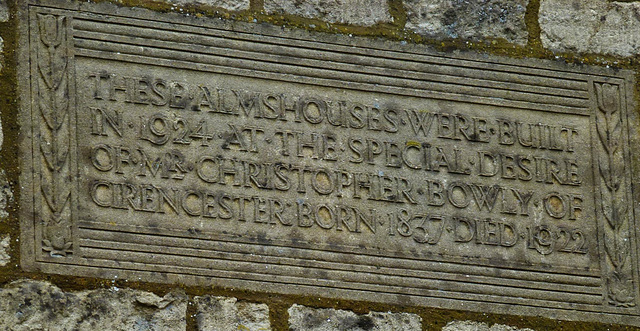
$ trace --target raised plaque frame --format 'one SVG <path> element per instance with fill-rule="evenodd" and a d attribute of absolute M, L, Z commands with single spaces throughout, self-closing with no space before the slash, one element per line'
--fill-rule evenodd
<path fill-rule="evenodd" d="M 18 93 L 20 98 L 21 145 L 21 264 L 26 271 L 221 287 L 286 294 L 640 325 L 638 308 L 638 226 L 636 220 L 638 162 L 637 106 L 633 96 L 634 85 L 633 71 L 577 66 L 535 59 L 511 59 L 474 53 L 437 53 L 426 46 L 293 30 L 267 25 L 159 13 L 107 4 L 60 1 L 25 1 L 20 7 Z M 299 87 L 300 95 L 320 95 L 343 102 L 366 96 L 399 104 L 457 105 L 473 114 L 473 106 L 492 115 L 511 112 L 550 121 L 573 120 L 585 136 L 579 162 L 585 164 L 580 211 L 596 220 L 585 225 L 595 240 L 586 239 L 584 251 L 574 246 L 575 268 L 570 257 L 554 260 L 537 238 L 552 231 L 539 224 L 535 247 L 524 252 L 541 254 L 535 259 L 513 257 L 516 263 L 495 256 L 509 256 L 508 242 L 485 241 L 476 238 L 474 245 L 456 250 L 454 243 L 434 253 L 427 250 L 434 243 L 424 222 L 423 240 L 408 234 L 409 241 L 390 247 L 334 234 L 326 238 L 317 237 L 322 231 L 315 227 L 317 242 L 308 236 L 278 235 L 249 226 L 245 233 L 230 233 L 214 226 L 199 228 L 184 214 L 171 223 L 162 218 L 140 221 L 130 209 L 114 219 L 84 192 L 117 185 L 105 184 L 91 168 L 90 151 L 99 150 L 98 139 L 118 121 L 117 113 L 102 112 L 112 122 L 88 128 L 89 112 L 96 110 L 87 91 L 92 67 L 115 68 L 113 75 L 124 75 L 128 70 L 147 70 L 167 78 L 175 74 L 177 81 L 218 76 L 215 81 L 250 90 L 274 82 L 274 88 L 283 93 Z M 505 252 L 497 255 L 477 253 L 469 249 L 489 244 Z M 381 197 L 370 208 L 383 208 L 390 202 Z M 328 213 L 348 207 L 324 208 Z M 304 142 L 301 149 L 309 149 L 312 142 Z M 258 197 L 235 198 L 257 201 Z M 451 232 L 444 224 L 438 229 Z"/>

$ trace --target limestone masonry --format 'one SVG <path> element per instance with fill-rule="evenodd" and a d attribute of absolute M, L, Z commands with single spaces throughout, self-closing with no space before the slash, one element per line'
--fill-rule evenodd
<path fill-rule="evenodd" d="M 219 0 L 0 0 L 0 267 L 0 328 L 11 330 L 445 330 L 624 330 L 640 326 L 640 255 L 639 120 L 640 1 L 576 0 L 345 0 L 341 1 Z"/>

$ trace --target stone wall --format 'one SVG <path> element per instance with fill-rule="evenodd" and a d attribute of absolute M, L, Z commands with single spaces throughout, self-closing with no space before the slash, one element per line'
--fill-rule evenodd
<path fill-rule="evenodd" d="M 478 313 L 408 306 L 395 306 L 353 301 L 247 292 L 221 288 L 181 287 L 114 279 L 109 280 L 28 273 L 19 267 L 19 223 L 16 198 L 20 193 L 18 178 L 20 166 L 16 148 L 21 132 L 17 125 L 16 74 L 16 24 L 16 10 L 21 0 L 0 0 L 0 45 L 2 57 L 0 104 L 0 264 L 0 328 L 7 330 L 355 330 L 474 330 L 625 329 L 621 326 L 559 321 L 542 318 Z M 225 19 L 260 22 L 300 29 L 382 38 L 401 43 L 416 43 L 450 52 L 470 50 L 514 57 L 526 57 L 633 69 L 640 73 L 640 1 L 584 0 L 233 0 L 109 0 L 119 5 L 198 16 L 204 19 Z"/>

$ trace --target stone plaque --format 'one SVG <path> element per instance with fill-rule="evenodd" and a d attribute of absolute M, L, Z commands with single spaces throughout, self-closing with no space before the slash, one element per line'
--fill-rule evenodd
<path fill-rule="evenodd" d="M 289 294 L 622 323 L 640 325 L 638 305 L 638 237 L 633 186 L 637 173 L 637 122 L 631 72 L 572 66 L 536 60 L 513 60 L 482 55 L 437 53 L 422 46 L 287 30 L 280 27 L 197 18 L 96 4 L 56 1 L 29 1 L 22 9 L 20 78 L 21 154 L 22 264 L 25 269 L 61 274 L 233 288 Z"/>

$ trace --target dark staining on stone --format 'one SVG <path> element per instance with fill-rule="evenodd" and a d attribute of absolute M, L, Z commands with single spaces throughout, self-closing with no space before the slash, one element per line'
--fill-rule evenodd
<path fill-rule="evenodd" d="M 580 10 L 581 8 L 581 4 L 582 0 L 576 0 L 571 3 L 573 4 L 571 4 L 574 10 Z"/>
<path fill-rule="evenodd" d="M 373 329 L 375 325 L 371 317 L 367 316 L 359 316 L 357 319 L 356 326 L 364 330 L 369 330 Z"/>
<path fill-rule="evenodd" d="M 271 243 L 271 241 L 268 237 L 264 232 L 259 232 L 256 237 L 257 241 L 262 244 L 267 244 Z"/>
<path fill-rule="evenodd" d="M 455 28 L 457 24 L 457 17 L 456 10 L 453 8 L 449 8 L 444 14 L 442 18 L 442 23 L 445 28 L 446 31 L 445 31 L 448 36 L 452 38 L 457 38 L 458 36 L 457 32 L 456 32 Z"/>
<path fill-rule="evenodd" d="M 503 30 L 506 35 L 515 36 L 515 31 L 508 27 L 507 27 Z"/>
<path fill-rule="evenodd" d="M 456 9 L 452 8 L 451 8 L 446 11 L 445 12 L 442 18 L 442 24 L 448 26 L 453 25 L 456 23 L 457 17 Z"/>
<path fill-rule="evenodd" d="M 329 279 L 329 277 L 327 271 L 323 270 L 319 270 L 315 272 L 317 273 L 316 274 L 319 279 Z"/>
<path fill-rule="evenodd" d="M 325 319 L 323 316 L 318 313 L 314 313 L 308 312 L 304 317 L 303 322 L 305 327 L 309 327 L 309 328 L 318 326 L 324 323 Z"/>
<path fill-rule="evenodd" d="M 193 235 L 197 235 L 202 233 L 202 231 L 201 230 L 194 227 L 192 227 L 188 229 L 188 232 Z"/>
<path fill-rule="evenodd" d="M 85 310 L 82 315 L 79 319 L 81 321 L 89 319 L 95 320 L 99 319 L 103 316 L 108 316 L 110 312 L 109 305 L 105 298 L 97 297 L 90 297 L 90 301 L 87 305 L 88 309 Z M 91 321 L 92 324 L 95 324 L 95 321 Z"/>

